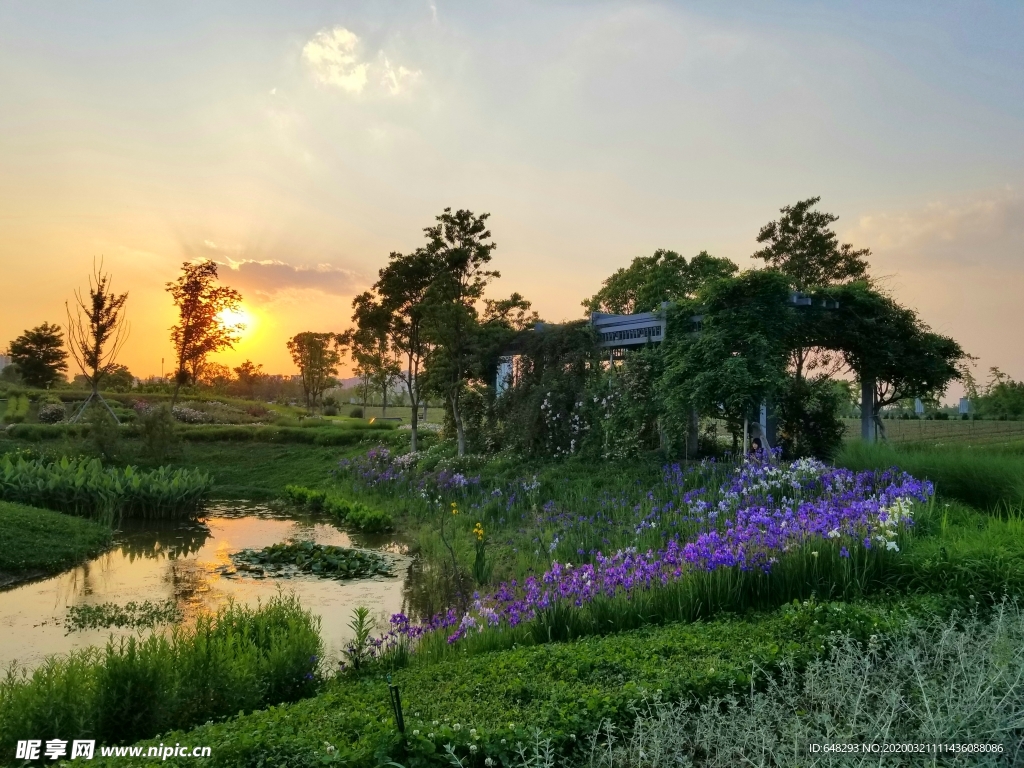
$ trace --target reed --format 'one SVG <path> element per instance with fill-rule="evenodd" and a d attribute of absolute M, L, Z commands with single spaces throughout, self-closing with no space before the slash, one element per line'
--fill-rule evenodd
<path fill-rule="evenodd" d="M 89 649 L 49 658 L 32 672 L 10 669 L 0 684 L 0 749 L 12 755 L 17 739 L 93 739 L 106 744 L 130 743 L 159 733 L 303 698 L 315 693 L 321 681 L 319 670 L 322 651 L 318 619 L 291 597 L 277 597 L 257 609 L 233 604 L 213 615 L 201 616 L 193 626 L 173 628 L 169 633 L 109 640 L 104 649 Z"/>

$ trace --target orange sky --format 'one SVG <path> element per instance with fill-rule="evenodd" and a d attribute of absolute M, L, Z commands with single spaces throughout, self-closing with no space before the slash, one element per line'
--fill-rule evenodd
<path fill-rule="evenodd" d="M 1010 6 L 982 14 L 924 3 L 808 7 L 782 1 L 768 14 L 751 7 L 628 2 L 533 4 L 527 14 L 512 6 L 422 2 L 186 5 L 167 12 L 115 0 L 54 11 L 43 4 L 0 5 L 0 349 L 27 327 L 64 320 L 64 305 L 101 255 L 119 287 L 128 290 L 132 331 L 122 359 L 140 377 L 170 369 L 173 308 L 163 286 L 188 258 L 214 258 L 227 282 L 241 290 L 255 323 L 236 349 L 216 359 L 231 366 L 249 357 L 271 372 L 292 372 L 284 341 L 301 330 L 341 331 L 349 324 L 351 297 L 371 284 L 390 253 L 420 246 L 423 228 L 446 206 L 492 212 L 498 295 L 523 292 L 547 320 L 572 319 L 606 276 L 635 257 L 668 247 L 689 256 L 704 250 L 748 266 L 758 229 L 788 203 L 819 194 L 844 240 L 873 249 L 872 270 L 937 330 L 956 337 L 984 368 L 995 365 L 1024 380 L 1024 328 L 1019 318 L 1024 285 L 1024 66 L 1019 42 L 1024 19 Z"/>

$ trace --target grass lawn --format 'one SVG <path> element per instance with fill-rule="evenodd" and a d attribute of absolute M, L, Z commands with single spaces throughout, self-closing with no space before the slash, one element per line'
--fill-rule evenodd
<path fill-rule="evenodd" d="M 232 443 L 186 443 L 169 463 L 175 466 L 198 468 L 211 472 L 214 478 L 213 498 L 260 500 L 267 500 L 282 497 L 284 485 L 293 484 L 319 488 L 330 483 L 330 471 L 336 468 L 339 458 L 349 453 L 365 451 L 365 446 L 344 449 L 298 444 Z"/>
<path fill-rule="evenodd" d="M 6 575 L 37 571 L 42 572 L 55 572 L 96 554 L 107 547 L 111 538 L 111 530 L 106 526 L 84 519 L 46 510 L 0 501 L 0 572 Z"/>

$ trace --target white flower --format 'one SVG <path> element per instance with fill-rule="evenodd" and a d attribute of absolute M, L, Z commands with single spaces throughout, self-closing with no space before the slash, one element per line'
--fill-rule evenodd
<path fill-rule="evenodd" d="M 453 726 L 453 730 L 457 732 L 461 730 L 461 724 L 457 723 L 456 722 Z"/>

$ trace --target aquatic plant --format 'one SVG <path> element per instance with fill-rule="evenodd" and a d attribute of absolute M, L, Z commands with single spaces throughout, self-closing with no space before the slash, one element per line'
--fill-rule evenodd
<path fill-rule="evenodd" d="M 124 517 L 162 518 L 193 516 L 201 510 L 208 498 L 212 485 L 211 475 L 200 471 L 165 467 L 150 471 L 141 471 L 131 466 L 124 468 L 105 468 L 98 459 L 75 459 L 63 458 L 58 461 L 4 456 L 0 458 L 0 499 L 42 507 L 70 514 L 101 519 Z"/>
<path fill-rule="evenodd" d="M 123 605 L 108 602 L 94 605 L 87 604 L 70 606 L 64 620 L 64 626 L 67 634 L 78 631 L 109 628 L 151 629 L 157 625 L 175 623 L 181 620 L 181 612 L 172 598 L 159 603 L 154 603 L 148 600 L 138 603 L 133 601 Z"/>
<path fill-rule="evenodd" d="M 256 609 L 234 603 L 211 615 L 201 615 L 194 624 L 175 627 L 168 633 L 153 633 L 146 637 L 112 638 L 103 649 L 92 648 L 47 658 L 33 671 L 10 669 L 0 683 L 0 748 L 8 755 L 14 754 L 15 742 L 31 734 L 46 739 L 90 738 L 106 744 L 130 743 L 159 733 L 310 696 L 319 688 L 322 650 L 318 619 L 294 598 L 277 596 Z"/>
<path fill-rule="evenodd" d="M 260 550 L 247 549 L 230 555 L 239 570 L 261 576 L 268 573 L 278 576 L 287 576 L 299 573 L 308 573 L 327 578 L 348 579 L 367 577 L 377 575 L 394 576 L 392 560 L 375 552 L 330 545 L 322 545 L 307 541 L 292 541 L 271 545 Z"/>

